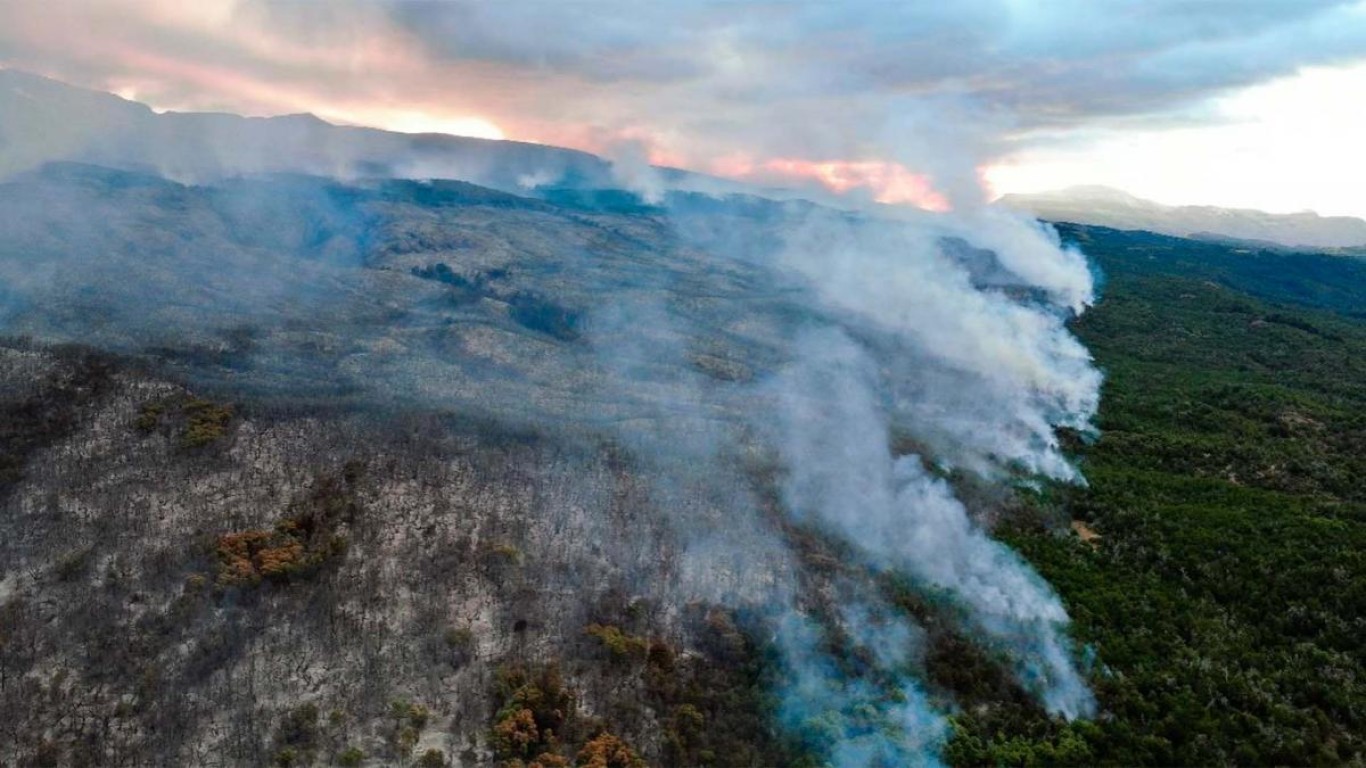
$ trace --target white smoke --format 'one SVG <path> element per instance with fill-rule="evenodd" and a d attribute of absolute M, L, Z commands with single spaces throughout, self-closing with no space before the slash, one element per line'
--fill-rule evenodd
<path fill-rule="evenodd" d="M 877 568 L 904 573 L 922 583 L 944 590 L 964 605 L 976 627 L 1017 656 L 1017 674 L 1025 686 L 1039 694 L 1048 710 L 1070 718 L 1091 713 L 1094 702 L 1070 659 L 1070 648 L 1062 632 L 1068 617 L 1054 593 L 1016 555 L 975 526 L 947 483 L 927 473 L 918 456 L 895 457 L 890 450 L 890 423 L 877 365 L 863 349 L 841 330 L 825 329 L 806 334 L 796 345 L 797 361 L 772 382 L 779 418 L 775 440 L 789 472 L 783 488 L 787 505 L 798 518 L 849 540 Z"/>
<path fill-rule="evenodd" d="M 646 204 L 655 205 L 663 202 L 667 187 L 661 171 L 649 163 L 648 149 L 642 142 L 633 140 L 618 140 L 610 143 L 606 150 L 606 156 L 611 162 L 611 175 L 614 182 L 639 196 Z"/>
<path fill-rule="evenodd" d="M 790 731 L 800 734 L 807 744 L 825 752 L 830 764 L 838 768 L 861 768 L 867 766 L 939 766 L 938 753 L 948 735 L 948 722 L 928 705 L 925 695 L 909 676 L 899 674 L 889 689 L 866 680 L 853 679 L 840 668 L 841 660 L 824 648 L 820 625 L 800 613 L 790 612 L 779 621 L 774 639 L 786 677 L 778 692 L 780 698 L 779 719 Z M 906 621 L 883 616 L 873 619 L 861 605 L 843 616 L 857 647 L 874 655 L 882 669 L 896 671 L 905 666 L 915 632 Z"/>
<path fill-rule="evenodd" d="M 853 567 L 893 573 L 951 599 L 972 636 L 1010 659 L 1016 677 L 1049 711 L 1068 718 L 1090 714 L 1095 705 L 1073 660 L 1062 602 L 1022 560 L 976 525 L 939 471 L 952 468 L 997 483 L 1082 479 L 1060 448 L 1057 427 L 1090 430 L 1102 378 L 1065 323 L 1094 299 L 1086 261 L 1042 225 L 988 208 L 941 216 L 876 208 L 852 211 L 758 198 L 669 193 L 637 144 L 619 151 L 610 171 L 648 202 L 665 204 L 648 215 L 593 213 L 504 197 L 472 216 L 481 195 L 435 184 L 342 189 L 313 181 L 247 180 L 196 189 L 81 168 L 54 168 L 0 187 L 9 203 L 0 258 L 0 314 L 5 328 L 135 351 L 151 343 L 220 343 L 225 328 L 256 327 L 251 371 L 279 376 L 280 385 L 311 384 L 322 369 L 383 403 L 405 396 L 419 403 L 472 410 L 517 424 L 599 430 L 628 452 L 688 550 L 679 559 L 680 599 L 714 599 L 734 606 L 759 604 L 785 618 L 774 641 L 790 677 L 780 693 L 787 723 L 834 722 L 820 748 L 839 765 L 932 762 L 945 737 L 944 719 L 917 684 L 916 630 L 863 594 L 832 615 L 809 603 L 802 563 L 773 524 L 769 487 L 758 488 L 743 459 L 780 460 L 781 512 L 846 544 Z M 585 175 L 568 166 L 547 176 L 539 153 L 505 156 L 498 175 L 533 184 Z M 871 658 L 872 674 L 862 674 L 821 637 L 832 622 Z M 440 280 L 416 276 L 438 261 L 478 299 L 455 303 Z M 185 234 L 149 253 L 147 232 Z M 468 167 L 454 154 L 421 174 Z M 366 247 L 403 246 L 374 262 Z M 893 450 L 908 435 L 916 456 Z M 422 203 L 434 194 L 448 201 L 437 209 Z"/>
<path fill-rule="evenodd" d="M 1022 559 L 975 524 L 950 485 L 926 466 L 963 468 L 990 480 L 1041 476 L 1067 481 L 1082 479 L 1058 446 L 1057 425 L 1088 431 L 1098 405 L 1101 376 L 1064 321 L 1093 301 L 1093 283 L 1083 255 L 1062 247 L 1052 229 L 988 209 L 933 221 L 913 215 L 896 222 L 819 209 L 803 209 L 767 258 L 807 282 L 818 312 L 787 348 L 789 362 L 760 386 L 751 422 L 778 452 L 785 474 L 781 483 L 784 506 L 797 522 L 845 540 L 864 563 L 950 597 L 979 641 L 1010 658 L 1016 678 L 1050 713 L 1070 719 L 1095 713 L 1095 701 L 1074 661 L 1064 606 L 1051 589 Z M 844 611 L 842 624 L 859 646 L 875 648 L 875 677 L 895 679 L 904 690 L 898 697 L 868 689 L 867 676 L 844 675 L 833 653 L 822 649 L 809 618 L 789 618 L 777 642 L 791 680 L 781 692 L 785 721 L 800 732 L 812 722 L 832 722 L 826 754 L 837 765 L 933 763 L 944 738 L 943 719 L 919 692 L 912 669 L 894 650 L 916 644 L 886 622 L 870 622 L 858 603 Z M 982 264 L 969 263 L 944 245 L 946 235 L 983 247 Z M 884 729 L 848 726 L 850 711 L 880 711 Z M 895 455 L 893 434 L 909 434 L 927 455 Z"/>
<path fill-rule="evenodd" d="M 990 243 L 1000 267 L 1015 279 L 1005 288 L 976 286 L 968 269 L 945 252 L 940 243 L 946 227 L 899 225 L 815 212 L 789 234 L 778 259 L 807 278 L 825 305 L 843 314 L 852 326 L 884 339 L 880 364 L 889 368 L 885 386 L 894 416 L 936 450 L 935 459 L 992 476 L 1002 469 L 1017 469 L 1058 479 L 1076 479 L 1076 472 L 1059 451 L 1054 425 L 1086 429 L 1098 405 L 1101 377 L 1084 347 L 1066 330 L 1066 314 L 1083 309 L 1092 299 L 1091 278 L 1081 255 L 1059 247 L 1049 232 L 997 213 L 982 213 L 966 220 L 948 219 L 947 231 L 961 233 L 974 244 Z"/>

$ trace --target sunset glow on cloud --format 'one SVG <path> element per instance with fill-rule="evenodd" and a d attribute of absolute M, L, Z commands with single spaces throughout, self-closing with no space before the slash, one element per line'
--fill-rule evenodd
<path fill-rule="evenodd" d="M 403 133 L 442 133 L 451 135 L 500 140 L 508 138 L 498 126 L 489 120 L 475 116 L 447 116 L 419 111 L 378 109 L 364 112 L 337 112 L 321 111 L 320 116 L 349 124 L 370 126 Z"/>
<path fill-rule="evenodd" d="M 948 200 L 934 189 L 929 179 L 895 163 L 835 161 L 815 162 L 797 159 L 774 159 L 765 162 L 763 168 L 780 176 L 815 179 L 831 191 L 843 193 L 859 189 L 868 189 L 875 201 L 888 204 L 908 204 L 934 211 L 944 211 L 950 208 Z"/>
<path fill-rule="evenodd" d="M 1347 166 L 1360 177 L 1359 124 L 1350 117 L 1315 129 L 1292 118 L 1332 103 L 1357 103 L 1342 87 L 1366 96 L 1366 37 L 1366 3 L 1320 0 L 1259 4 L 1231 17 L 1221 4 L 973 0 L 955 4 L 791 3 L 751 6 L 742 14 L 710 0 L 668 0 L 645 4 L 601 0 L 590 14 L 571 3 L 365 2 L 296 3 L 220 0 L 201 3 L 53 0 L 0 5 L 0 64 L 122 94 L 163 110 L 209 110 L 264 115 L 310 112 L 330 121 L 413 133 L 437 132 L 561 145 L 610 155 L 623 145 L 640 146 L 651 162 L 754 181 L 819 183 L 832 192 L 935 209 L 980 201 L 994 193 L 1088 183 L 1111 183 L 1158 199 L 1242 204 L 1284 209 L 1290 200 L 1325 210 L 1366 214 L 1366 206 L 1345 182 L 1323 181 Z M 1239 173 L 1239 164 L 1260 158 L 1296 173 Z M 976 188 L 980 168 L 993 189 Z M 1337 78 L 1329 90 L 1315 84 L 1322 77 Z"/>

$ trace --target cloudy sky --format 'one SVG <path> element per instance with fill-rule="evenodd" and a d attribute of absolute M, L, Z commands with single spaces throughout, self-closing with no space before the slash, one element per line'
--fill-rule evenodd
<path fill-rule="evenodd" d="M 1168 203 L 1192 202 L 1366 216 L 1366 2 L 1326 0 L 872 0 L 752 2 L 733 0 L 446 0 L 438 2 L 194 0 L 0 0 L 0 63 L 111 91 L 162 109 L 227 111 L 259 115 L 310 111 L 328 120 L 408 131 L 436 131 L 574 146 L 602 153 L 642 152 L 658 163 L 765 182 L 814 178 L 833 188 L 863 190 L 879 199 L 939 206 L 1009 191 L 1030 191 L 1086 183 L 1112 185 Z"/>

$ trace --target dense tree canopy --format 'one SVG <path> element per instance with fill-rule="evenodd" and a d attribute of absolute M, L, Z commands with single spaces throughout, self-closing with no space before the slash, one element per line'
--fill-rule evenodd
<path fill-rule="evenodd" d="M 1096 656 L 1093 680 L 1103 713 L 1092 723 L 1061 724 L 1020 703 L 964 708 L 947 756 L 955 764 L 1337 764 L 1361 762 L 1366 728 L 1366 362 L 1366 326 L 1357 318 L 1366 305 L 1356 294 L 1362 262 L 1350 258 L 1273 252 L 1093 228 L 1065 227 L 1064 235 L 1081 242 L 1106 276 L 1103 300 L 1074 326 L 1107 374 L 1098 441 L 1078 451 L 1090 487 L 1044 494 L 1085 525 L 1086 539 L 1018 522 L 1005 535 L 1061 593 L 1074 620 L 1074 633 Z"/>

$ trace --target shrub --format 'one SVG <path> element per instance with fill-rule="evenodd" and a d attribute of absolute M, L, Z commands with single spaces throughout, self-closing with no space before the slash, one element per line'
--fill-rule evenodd
<path fill-rule="evenodd" d="M 580 337 L 579 327 L 580 321 L 578 313 L 561 306 L 538 294 L 522 291 L 509 296 L 506 300 L 509 306 L 509 314 L 514 321 L 531 330 L 546 334 L 562 341 L 573 341 Z"/>
<path fill-rule="evenodd" d="M 154 431 L 160 423 L 160 419 L 165 410 L 165 403 L 157 402 L 144 405 L 140 410 L 139 415 L 134 422 L 134 427 L 138 432 L 147 433 Z"/>
<path fill-rule="evenodd" d="M 648 656 L 648 661 L 652 668 L 665 673 L 672 672 L 674 668 L 676 655 L 674 651 L 668 644 L 661 642 L 655 642 L 650 644 Z"/>
<path fill-rule="evenodd" d="M 408 755 L 417 744 L 422 730 L 429 720 L 430 712 L 425 706 L 400 699 L 390 703 L 390 712 L 394 722 L 391 742 L 400 755 Z"/>
<path fill-rule="evenodd" d="M 343 768 L 356 768 L 361 765 L 365 757 L 365 753 L 355 746 L 351 746 L 340 753 L 337 758 L 337 764 Z"/>
<path fill-rule="evenodd" d="M 646 764 L 625 742 L 610 733 L 604 732 L 587 743 L 579 752 L 575 764 L 581 768 L 645 768 Z"/>
<path fill-rule="evenodd" d="M 430 711 L 423 705 L 400 699 L 390 703 L 391 716 L 397 721 L 401 723 L 405 722 L 418 729 L 425 727 L 430 716 Z"/>
<path fill-rule="evenodd" d="M 393 741 L 396 750 L 400 755 L 405 756 L 409 755 L 417 743 L 420 737 L 420 731 L 412 726 L 402 726 L 398 731 Z"/>
<path fill-rule="evenodd" d="M 275 531 L 260 529 L 224 534 L 217 539 L 215 551 L 218 562 L 218 582 L 225 586 L 254 585 L 264 578 L 281 583 L 295 577 L 308 575 L 329 560 L 344 555 L 346 550 L 346 540 L 339 536 L 331 536 L 322 541 L 303 541 L 295 529 L 277 527 Z"/>
<path fill-rule="evenodd" d="M 682 704 L 674 710 L 674 720 L 680 730 L 696 733 L 702 729 L 705 723 L 705 716 L 694 704 Z"/>
<path fill-rule="evenodd" d="M 54 570 L 56 577 L 63 582 L 72 581 L 82 576 L 88 571 L 94 551 L 93 547 L 83 547 L 60 558 L 55 565 Z"/>
<path fill-rule="evenodd" d="M 211 401 L 196 398 L 188 401 L 182 406 L 182 412 L 187 418 L 183 441 L 187 447 L 195 448 L 207 445 L 217 440 L 225 435 L 232 418 L 232 410 L 230 406 L 217 404 Z"/>
<path fill-rule="evenodd" d="M 587 633 L 600 641 L 609 651 L 614 658 L 621 659 L 642 659 L 646 657 L 649 647 L 648 641 L 643 638 L 628 634 L 615 626 L 593 623 L 586 629 Z"/>
<path fill-rule="evenodd" d="M 222 534 L 215 543 L 215 554 L 218 561 L 218 583 L 225 586 L 253 585 L 265 578 L 279 583 L 311 574 L 328 562 L 344 556 L 348 547 L 346 539 L 334 531 L 337 525 L 353 518 L 358 508 L 354 496 L 335 477 L 319 479 L 308 498 L 291 504 L 291 515 L 277 523 L 273 530 L 258 529 Z"/>
<path fill-rule="evenodd" d="M 236 533 L 224 534 L 218 538 L 215 551 L 219 564 L 219 582 L 225 584 L 251 584 L 260 581 L 261 574 L 256 562 L 256 555 L 272 537 L 272 532 L 265 530 L 250 530 Z"/>
<path fill-rule="evenodd" d="M 541 742 L 541 733 L 532 710 L 525 707 L 508 710 L 494 726 L 495 747 L 500 754 L 506 756 L 529 755 Z"/>
<path fill-rule="evenodd" d="M 521 558 L 521 552 L 515 545 L 503 542 L 498 542 L 489 546 L 487 550 L 490 559 L 495 562 L 517 563 Z"/>
<path fill-rule="evenodd" d="M 467 651 L 473 647 L 474 643 L 474 635 L 472 630 L 467 627 L 463 627 L 457 628 L 453 627 L 446 630 L 444 637 L 444 641 L 449 648 L 459 651 Z"/>
<path fill-rule="evenodd" d="M 472 658 L 476 646 L 474 632 L 469 627 L 451 627 L 446 630 L 443 636 L 444 644 L 450 653 L 449 660 L 453 665 L 458 666 L 465 664 Z"/>
<path fill-rule="evenodd" d="M 315 746 L 319 735 L 318 722 L 319 711 L 316 705 L 309 703 L 293 708 L 283 717 L 277 730 L 277 742 L 286 746 L 307 750 Z"/>
<path fill-rule="evenodd" d="M 500 669 L 497 675 L 495 697 L 499 704 L 492 735 L 495 756 L 502 761 L 525 760 L 534 757 L 545 766 L 554 764 L 543 759 L 546 753 L 557 754 L 561 745 L 570 735 L 577 701 L 572 691 L 565 687 L 557 667 L 549 665 L 534 673 L 521 666 Z"/>

